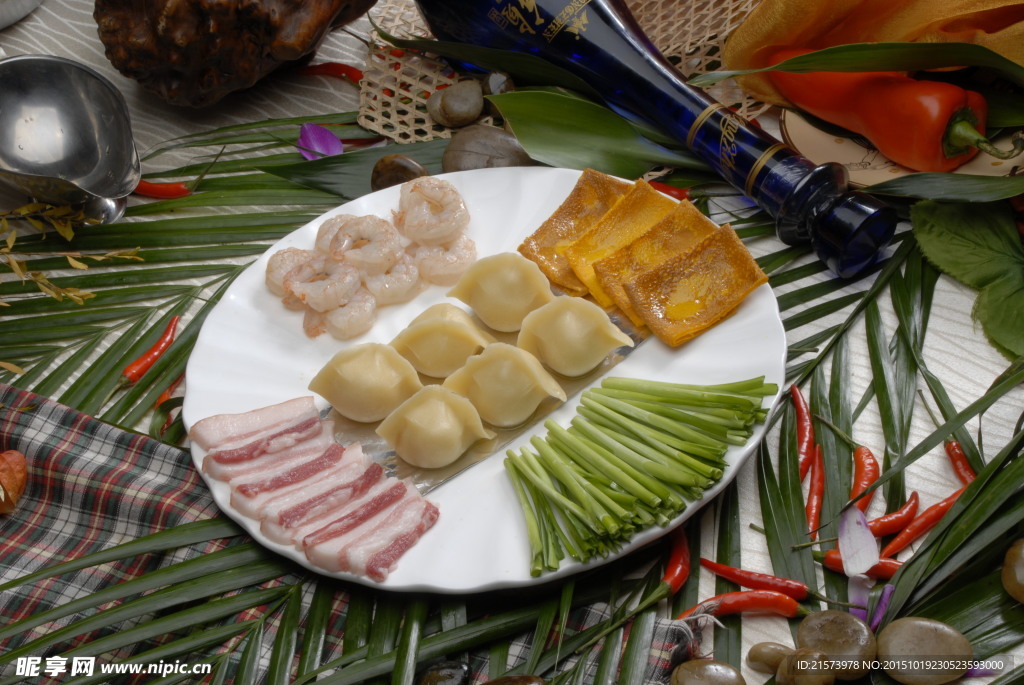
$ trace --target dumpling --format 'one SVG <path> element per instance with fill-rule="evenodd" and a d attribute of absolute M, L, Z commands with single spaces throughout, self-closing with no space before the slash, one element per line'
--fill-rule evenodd
<path fill-rule="evenodd" d="M 524 317 L 533 310 L 552 300 L 554 296 L 547 278 L 536 264 L 518 253 L 508 252 L 482 258 L 469 267 L 448 294 L 470 306 L 475 314 L 488 326 L 496 331 L 509 332 L 518 331 Z"/>
<path fill-rule="evenodd" d="M 381 422 L 376 431 L 395 451 L 398 456 L 411 465 L 423 468 L 439 468 L 451 464 L 475 442 L 481 439 L 494 437 L 494 433 L 484 427 L 477 411 L 468 399 L 438 385 L 427 385 L 403 403 Z"/>
<path fill-rule="evenodd" d="M 585 374 L 599 365 L 611 351 L 622 346 L 633 347 L 633 341 L 613 323 L 602 308 L 590 301 L 567 295 L 557 297 L 547 304 L 533 311 L 525 317 L 517 340 L 517 346 L 533 354 L 546 366 L 557 373 L 570 377 Z"/>
<path fill-rule="evenodd" d="M 351 346 L 335 354 L 310 382 L 309 389 L 323 397 L 343 416 L 355 421 L 370 422 L 381 420 L 423 386 L 414 367 L 391 346 L 381 343 L 364 343 Z"/>
<path fill-rule="evenodd" d="M 411 326 L 428 320 L 437 319 L 450 320 L 475 326 L 477 325 L 472 316 L 462 308 L 447 302 L 442 302 L 430 306 L 414 318 L 408 325 Z"/>
<path fill-rule="evenodd" d="M 494 338 L 476 325 L 468 314 L 462 318 L 450 313 L 445 316 L 432 316 L 425 319 L 419 317 L 395 337 L 390 344 L 422 374 L 437 378 L 444 378 L 462 366 L 469 357 L 494 342 Z"/>
<path fill-rule="evenodd" d="M 494 426 L 505 427 L 520 425 L 530 417 L 544 399 L 554 397 L 563 402 L 567 399 L 564 390 L 533 355 L 513 345 L 497 342 L 487 347 L 479 354 L 469 359 L 464 366 L 449 376 L 443 383 L 444 387 L 468 398 L 474 405 L 484 421 Z"/>

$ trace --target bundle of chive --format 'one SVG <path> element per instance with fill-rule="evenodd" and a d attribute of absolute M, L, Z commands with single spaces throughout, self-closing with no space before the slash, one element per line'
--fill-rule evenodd
<path fill-rule="evenodd" d="M 640 530 L 653 525 L 666 525 L 722 476 L 728 446 L 745 444 L 752 434 L 754 424 L 764 422 L 767 410 L 761 407 L 763 398 L 777 393 L 777 385 L 764 382 L 764 377 L 726 384 L 703 386 L 616 377 L 603 380 L 600 387 L 586 390 L 568 429 L 549 419 L 544 423 L 548 435 L 532 437 L 529 447 L 506 451 L 505 467 L 524 511 L 531 552 L 531 575 L 557 570 L 565 556 L 582 562 L 614 552 Z"/>

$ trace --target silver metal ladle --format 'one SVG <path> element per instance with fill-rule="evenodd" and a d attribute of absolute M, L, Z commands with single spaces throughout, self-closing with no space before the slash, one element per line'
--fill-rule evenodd
<path fill-rule="evenodd" d="M 92 69 L 72 60 L 47 55 L 21 55 L 0 59 L 0 181 L 40 201 L 56 205 L 82 205 L 87 218 L 108 224 L 121 217 L 127 205 L 127 196 L 133 191 L 141 176 L 140 162 L 134 142 L 128 110 L 123 96 L 108 79 Z"/>

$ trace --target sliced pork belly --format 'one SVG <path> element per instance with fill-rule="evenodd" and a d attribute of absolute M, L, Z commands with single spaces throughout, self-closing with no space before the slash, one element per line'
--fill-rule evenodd
<path fill-rule="evenodd" d="M 397 565 L 398 560 L 410 548 L 435 524 L 439 513 L 437 507 L 423 497 L 409 501 L 397 510 L 379 527 L 371 531 L 345 549 L 348 571 L 382 582 Z"/>
<path fill-rule="evenodd" d="M 286 448 L 319 431 L 319 414 L 312 396 L 305 396 L 243 413 L 215 415 L 198 421 L 189 431 L 189 437 L 193 442 L 209 452 L 221 452 L 220 459 L 227 463 L 254 458 L 262 454 Z"/>
<path fill-rule="evenodd" d="M 333 483 L 344 482 L 357 476 L 365 470 L 367 460 L 358 447 L 354 450 L 334 445 L 324 450 L 322 454 L 335 449 L 343 449 L 344 453 L 341 458 L 322 471 L 310 474 L 309 477 L 282 488 L 267 491 L 248 497 L 235 492 L 231 494 L 231 505 L 240 513 L 248 517 L 258 520 L 277 513 L 281 508 L 289 506 L 296 501 L 303 501 L 308 498 L 309 494 L 323 488 L 331 487 Z M 354 451 L 354 455 L 349 454 Z"/>
<path fill-rule="evenodd" d="M 296 483 L 319 477 L 328 469 L 343 459 L 344 449 L 340 445 L 332 444 L 320 456 L 298 462 L 289 462 L 278 468 L 271 469 L 249 477 L 233 479 L 229 482 L 233 495 L 250 498 L 266 492 L 282 491 Z"/>
<path fill-rule="evenodd" d="M 300 544 L 303 538 L 344 515 L 353 506 L 367 496 L 387 488 L 390 484 L 379 464 L 373 463 L 358 473 L 346 473 L 347 479 L 331 478 L 326 487 L 316 489 L 299 501 L 299 494 L 286 498 L 295 502 L 290 506 L 263 518 L 260 529 L 268 538 L 282 544 Z"/>
<path fill-rule="evenodd" d="M 223 481 L 238 481 L 244 479 L 254 479 L 260 474 L 279 470 L 289 464 L 294 464 L 314 459 L 332 445 L 336 444 L 334 437 L 334 425 L 331 420 L 318 423 L 318 430 L 314 435 L 278 451 L 266 453 L 256 458 L 240 462 L 225 463 L 217 459 L 218 452 L 208 453 L 203 461 L 203 471 L 211 477 Z"/>

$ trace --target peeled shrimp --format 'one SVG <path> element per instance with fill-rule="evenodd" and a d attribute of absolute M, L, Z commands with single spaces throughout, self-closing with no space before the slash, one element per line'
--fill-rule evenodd
<path fill-rule="evenodd" d="M 268 260 L 265 280 L 268 288 L 275 296 L 284 297 L 288 294 L 284 285 L 284 279 L 291 270 L 316 256 L 314 251 L 291 247 L 283 249 L 272 254 Z"/>
<path fill-rule="evenodd" d="M 330 246 L 332 241 L 339 229 L 349 221 L 356 218 L 354 215 L 346 214 L 342 214 L 330 218 L 321 223 L 314 242 L 314 248 L 319 251 L 325 254 L 330 254 Z"/>
<path fill-rule="evenodd" d="M 456 238 L 457 234 L 468 226 L 470 219 L 469 213 L 461 196 L 452 184 L 444 180 L 429 176 L 414 179 L 401 186 L 398 212 L 393 212 L 395 225 L 399 232 L 411 241 L 424 245 L 433 246 L 442 245 L 450 242 Z"/>
<path fill-rule="evenodd" d="M 303 323 L 303 329 L 306 335 L 310 338 L 315 338 L 327 331 L 326 330 L 325 314 L 306 307 L 304 314 Z"/>
<path fill-rule="evenodd" d="M 398 262 L 385 273 L 364 277 L 364 284 L 367 289 L 375 298 L 378 306 L 407 302 L 417 295 L 422 289 L 423 284 L 420 279 L 419 271 L 411 256 L 403 253 Z"/>
<path fill-rule="evenodd" d="M 440 285 L 453 285 L 461 275 L 476 259 L 476 246 L 473 240 L 465 233 L 461 233 L 451 244 L 437 246 L 424 246 L 413 249 L 411 254 L 414 261 L 419 270 L 420 277 L 428 282 Z"/>
<path fill-rule="evenodd" d="M 346 304 L 360 286 L 361 279 L 358 270 L 344 262 L 339 262 L 323 255 L 318 255 L 293 268 L 284 276 L 283 284 L 286 292 L 292 295 L 300 302 L 317 312 L 328 312 Z"/>
<path fill-rule="evenodd" d="M 326 329 L 336 338 L 342 340 L 353 338 L 369 330 L 374 324 L 376 317 L 376 302 L 372 294 L 364 288 L 359 288 L 346 304 L 327 313 L 324 318 Z"/>
<path fill-rule="evenodd" d="M 402 253 L 404 246 L 401 236 L 392 224 L 385 219 L 372 215 L 351 218 L 340 226 L 330 242 L 329 251 L 333 259 L 341 259 L 355 267 L 364 275 L 382 274 L 396 264 Z"/>

